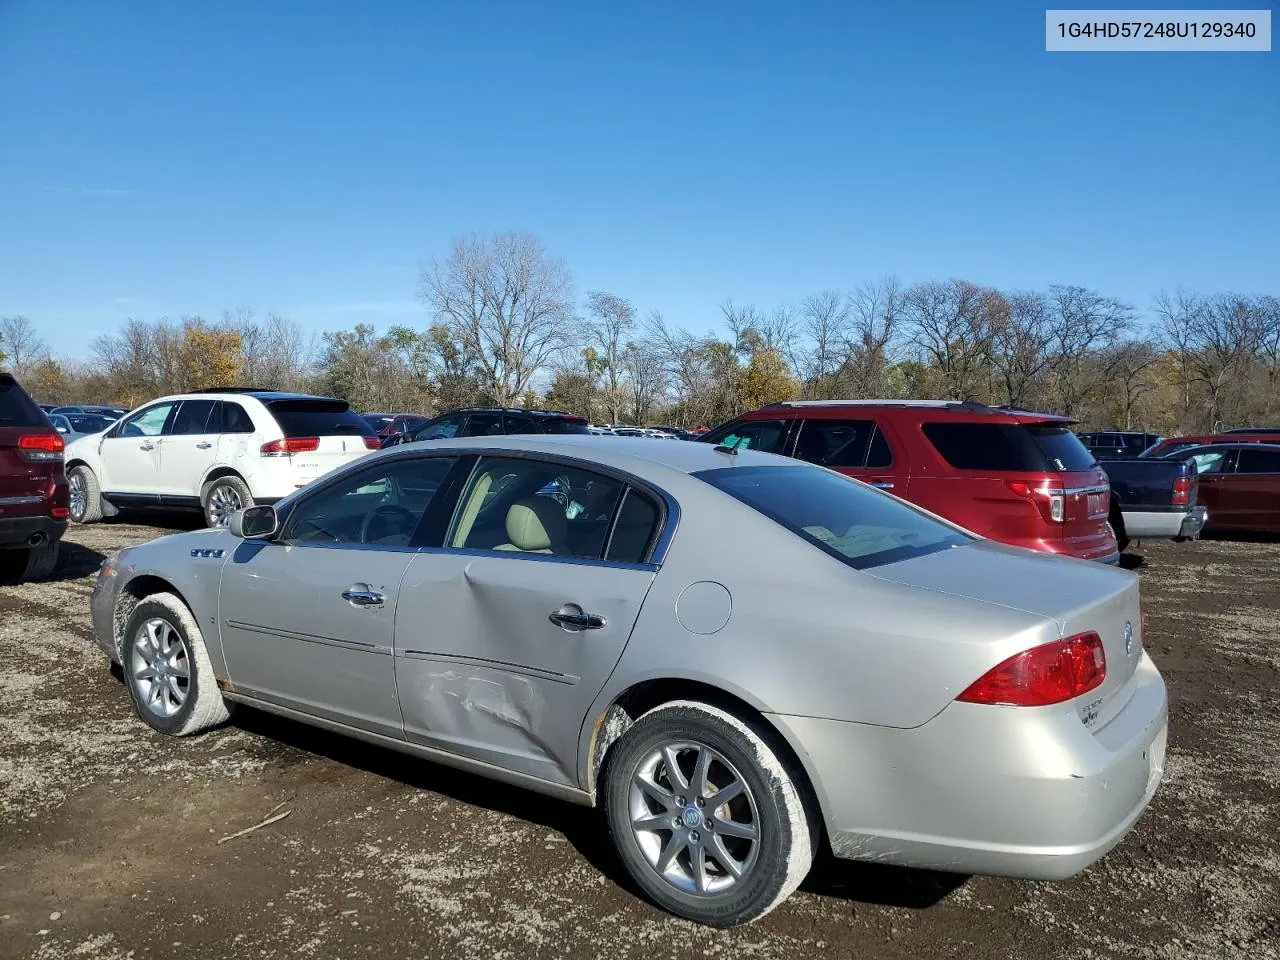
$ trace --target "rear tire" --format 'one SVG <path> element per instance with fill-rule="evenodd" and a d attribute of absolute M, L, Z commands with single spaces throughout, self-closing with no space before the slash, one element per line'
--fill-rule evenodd
<path fill-rule="evenodd" d="M 1118 510 L 1112 510 L 1108 523 L 1116 539 L 1119 551 L 1123 552 L 1129 544 L 1130 540 L 1124 529 L 1123 519 Z"/>
<path fill-rule="evenodd" d="M 189 735 L 224 723 L 230 717 L 231 705 L 221 696 L 201 633 L 194 617 L 183 601 L 174 594 L 161 593 L 148 596 L 135 607 L 125 631 L 121 654 L 123 677 L 139 718 L 156 731 L 175 736 Z"/>
<path fill-rule="evenodd" d="M 67 475 L 70 489 L 69 513 L 72 521 L 79 524 L 87 524 L 100 521 L 103 517 L 101 490 L 95 474 L 90 468 L 84 465 L 80 465 L 73 468 Z"/>
<path fill-rule="evenodd" d="M 238 476 L 230 475 L 216 480 L 206 485 L 202 499 L 202 505 L 207 526 L 213 528 L 224 528 L 229 525 L 231 516 L 238 510 L 254 505 L 253 495 L 246 483 Z"/>
<path fill-rule="evenodd" d="M 794 891 L 811 868 L 817 837 L 795 776 L 767 741 L 738 716 L 700 701 L 676 701 L 655 708 L 634 723 L 609 751 L 603 784 L 609 827 L 620 859 L 635 882 L 657 905 L 681 917 L 720 928 L 749 923 L 767 913 Z M 732 799 L 716 802 L 721 792 Z"/>
<path fill-rule="evenodd" d="M 54 541 L 43 543 L 35 547 L 0 551 L 0 582 L 17 583 L 47 579 L 54 572 L 60 552 L 60 542 Z"/>

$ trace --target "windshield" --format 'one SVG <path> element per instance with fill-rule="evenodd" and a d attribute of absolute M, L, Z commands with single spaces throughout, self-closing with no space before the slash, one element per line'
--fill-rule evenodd
<path fill-rule="evenodd" d="M 880 493 L 853 479 L 818 467 L 764 466 L 760 467 L 730 467 L 698 472 L 693 475 L 753 508 L 830 555 L 859 570 L 921 556 L 971 542 L 973 538 L 892 497 Z"/>

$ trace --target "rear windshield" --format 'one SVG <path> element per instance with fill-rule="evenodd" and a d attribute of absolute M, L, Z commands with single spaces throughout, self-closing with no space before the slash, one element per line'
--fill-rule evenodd
<path fill-rule="evenodd" d="M 759 467 L 730 467 L 698 472 L 693 475 L 750 506 L 818 548 L 859 570 L 918 557 L 968 543 L 974 539 L 899 501 L 842 475 L 816 467 L 763 466 Z"/>
<path fill-rule="evenodd" d="M 366 421 L 350 409 L 346 401 L 323 399 L 292 399 L 275 401 L 267 405 L 286 437 L 308 437 L 344 435 L 375 436 L 374 430 Z"/>
<path fill-rule="evenodd" d="M 538 418 L 538 423 L 543 433 L 550 434 L 586 434 L 590 433 L 587 420 L 578 418 Z"/>
<path fill-rule="evenodd" d="M 1068 472 L 1094 469 L 1096 463 L 1094 457 L 1067 426 L 1055 424 L 1013 424 L 945 423 L 938 422 L 923 424 L 924 434 L 946 461 L 956 469 L 1010 472 Z"/>
<path fill-rule="evenodd" d="M 376 415 L 366 414 L 361 418 L 375 430 L 380 430 L 388 426 L 394 421 L 395 417 L 388 415 Z"/>
<path fill-rule="evenodd" d="M 12 377 L 7 375 L 0 375 L 0 427 L 27 427 L 44 426 L 43 414 Z"/>

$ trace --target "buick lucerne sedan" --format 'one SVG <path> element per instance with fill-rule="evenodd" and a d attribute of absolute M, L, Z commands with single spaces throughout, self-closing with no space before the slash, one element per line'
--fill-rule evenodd
<path fill-rule="evenodd" d="M 988 542 L 891 495 L 818 466 L 747 449 L 572 435 L 504 436 L 405 444 L 345 466 L 276 504 L 241 510 L 228 528 L 181 534 L 123 550 L 104 564 L 91 600 L 96 638 L 123 673 L 139 717 L 158 731 L 182 736 L 221 723 L 238 702 L 604 811 L 620 859 L 640 888 L 660 906 L 687 918 L 725 927 L 760 917 L 797 888 L 822 844 L 841 857 L 973 873 L 1057 880 L 1077 873 L 1118 844 L 1148 804 L 1162 776 L 1167 724 L 1166 687 L 1143 646 L 1137 579 L 1122 569 Z"/>

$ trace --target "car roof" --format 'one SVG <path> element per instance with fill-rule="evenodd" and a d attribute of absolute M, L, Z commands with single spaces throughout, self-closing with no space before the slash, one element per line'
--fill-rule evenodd
<path fill-rule="evenodd" d="M 738 466 L 774 466 L 804 468 L 810 464 L 789 458 L 747 449 L 732 453 L 720 453 L 713 444 L 694 442 L 657 444 L 648 438 L 609 438 L 591 434 L 544 435 L 522 434 L 442 440 L 418 441 L 395 446 L 370 456 L 400 456 L 427 451 L 478 453 L 489 451 L 516 451 L 570 457 L 593 461 L 605 466 L 636 473 L 642 476 L 656 469 L 691 474 L 699 471 Z"/>
<path fill-rule="evenodd" d="M 1011 407 L 998 407 L 974 401 L 873 399 L 863 400 L 837 400 L 783 401 L 770 404 L 744 414 L 745 419 L 782 415 L 798 416 L 802 411 L 820 411 L 827 414 L 845 409 L 856 410 L 877 409 L 922 414 L 927 411 L 941 419 L 974 422 L 971 418 L 979 416 L 978 422 L 988 421 L 998 423 L 1053 422 L 1065 424 L 1075 423 L 1074 418 Z"/>
<path fill-rule="evenodd" d="M 585 420 L 581 415 L 563 411 L 541 410 L 524 408 L 471 406 L 448 410 L 436 415 L 436 419 L 447 416 L 462 413 L 507 413 L 524 415 L 536 417 L 555 417 L 560 418 L 567 417 Z"/>
<path fill-rule="evenodd" d="M 1186 456 L 1194 451 L 1201 450 L 1213 452 L 1236 450 L 1246 450 L 1251 451 L 1260 449 L 1280 452 L 1280 443 L 1263 443 L 1233 442 L 1229 443 L 1201 444 L 1177 452 L 1176 456 Z"/>

